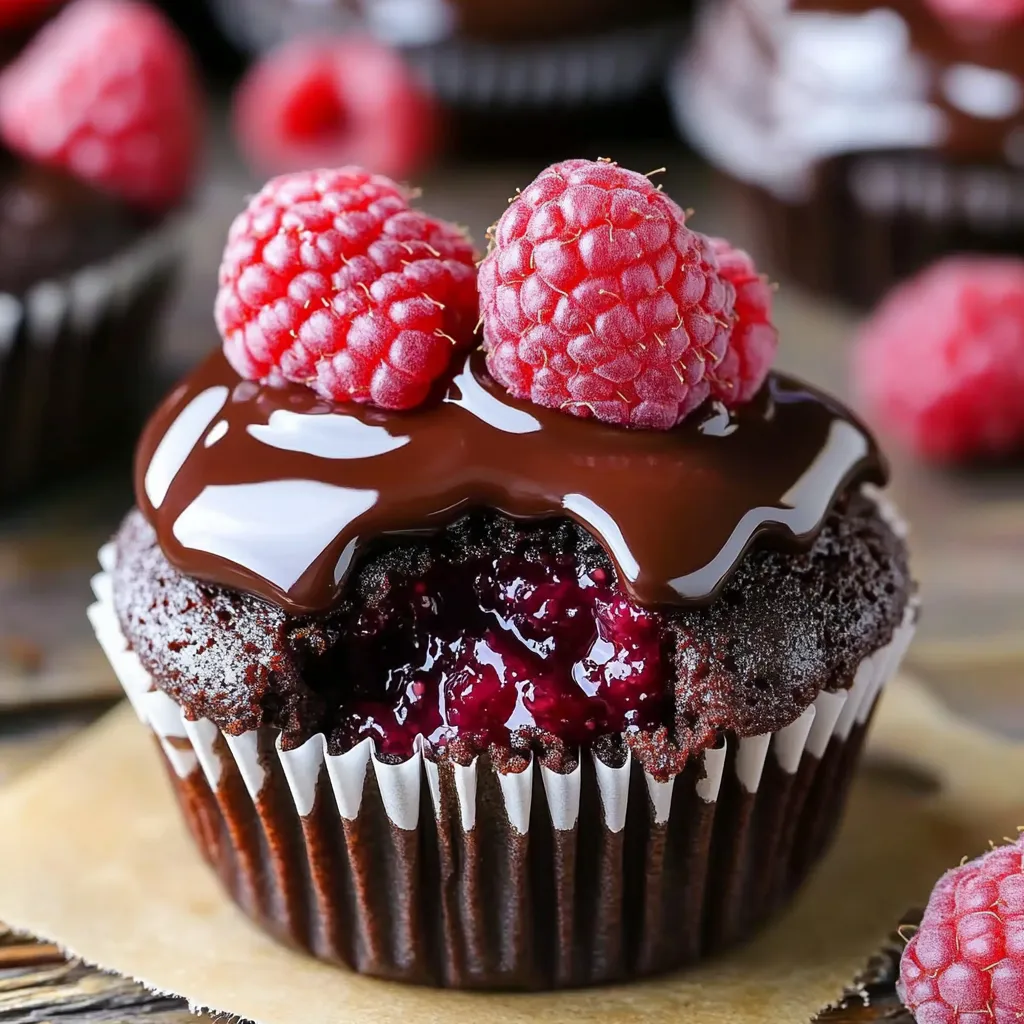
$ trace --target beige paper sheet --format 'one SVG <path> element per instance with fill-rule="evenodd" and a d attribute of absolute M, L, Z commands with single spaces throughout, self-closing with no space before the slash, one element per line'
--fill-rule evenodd
<path fill-rule="evenodd" d="M 1024 748 L 976 732 L 956 721 L 914 684 L 901 680 L 890 688 L 878 716 L 869 754 L 838 844 L 791 912 L 748 947 L 696 971 L 637 985 L 553 995 L 486 995 L 437 992 L 361 978 L 278 948 L 235 911 L 189 844 L 151 741 L 124 706 L 46 764 L 0 796 L 0 920 L 58 942 L 85 959 L 186 997 L 193 1003 L 269 1024 L 441 1024 L 453 1015 L 496 1024 L 538 1024 L 578 1019 L 602 1023 L 799 1024 L 832 1000 L 906 908 L 925 897 L 939 871 L 1007 834 L 1024 818 L 1019 780 L 1024 776 Z"/>

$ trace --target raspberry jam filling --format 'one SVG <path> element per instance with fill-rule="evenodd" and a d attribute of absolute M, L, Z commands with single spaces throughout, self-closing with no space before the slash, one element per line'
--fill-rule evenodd
<path fill-rule="evenodd" d="M 477 557 L 457 565 L 438 563 L 418 579 L 400 581 L 373 607 L 358 609 L 343 630 L 340 644 L 312 682 L 320 689 L 343 688 L 344 702 L 334 738 L 346 749 L 371 736 L 381 754 L 405 758 L 412 754 L 419 736 L 441 747 L 458 739 L 463 750 L 476 753 L 492 744 L 511 746 L 543 731 L 570 746 L 587 745 L 602 735 L 654 728 L 665 722 L 669 704 L 660 614 L 637 606 L 619 589 L 612 573 L 601 567 L 584 568 L 572 557 L 542 556 L 535 560 L 506 555 L 495 558 Z"/>

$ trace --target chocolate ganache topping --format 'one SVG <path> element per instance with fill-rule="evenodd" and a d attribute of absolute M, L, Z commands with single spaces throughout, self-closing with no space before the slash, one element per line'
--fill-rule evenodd
<path fill-rule="evenodd" d="M 672 431 L 625 430 L 513 399 L 487 375 L 480 352 L 468 356 L 435 401 L 410 413 L 395 413 L 353 404 L 331 405 L 302 385 L 265 385 L 241 380 L 218 351 L 172 393 L 153 417 L 139 444 L 136 474 L 137 499 L 170 563 L 189 576 L 257 595 L 295 615 L 324 611 L 337 601 L 348 571 L 366 547 L 383 536 L 436 531 L 472 507 L 488 506 L 520 519 L 567 515 L 587 528 L 608 552 L 628 592 L 643 605 L 700 603 L 712 599 L 755 539 L 764 535 L 780 545 L 805 546 L 811 544 L 838 493 L 860 480 L 884 484 L 888 469 L 868 432 L 835 400 L 782 374 L 772 374 L 755 400 L 734 411 L 711 401 Z"/>

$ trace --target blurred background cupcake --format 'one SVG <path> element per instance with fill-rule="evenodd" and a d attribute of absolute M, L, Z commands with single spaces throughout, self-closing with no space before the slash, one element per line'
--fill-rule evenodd
<path fill-rule="evenodd" d="M 1024 253 L 1024 3 L 982 0 L 810 0 L 723 0 L 705 8 L 692 47 L 675 72 L 672 92 L 679 123 L 692 144 L 737 188 L 761 248 L 772 255 L 775 269 L 812 289 L 865 305 L 879 298 L 891 285 L 947 252 Z"/>
<path fill-rule="evenodd" d="M 534 0 L 518 3 L 495 3 L 490 0 L 209 0 L 226 36 L 243 51 L 259 55 L 295 38 L 353 34 L 368 37 L 398 50 L 430 95 L 451 113 L 449 141 L 461 150 L 493 155 L 497 152 L 565 152 L 566 137 L 590 140 L 622 134 L 667 137 L 669 124 L 662 85 L 685 23 L 689 4 L 673 0 L 567 0 L 557 3 Z M 601 116 L 581 119 L 582 110 Z"/>
<path fill-rule="evenodd" d="M 145 401 L 147 372 L 156 336 L 155 327 L 171 285 L 179 253 L 175 216 L 191 188 L 202 127 L 200 93 L 186 45 L 157 10 L 134 0 L 81 0 L 67 5 L 38 2 L 0 6 L 0 49 L 4 65 L 0 77 L 0 500 L 21 495 L 31 484 L 61 480 L 74 468 L 92 466 L 119 447 L 126 451 Z"/>

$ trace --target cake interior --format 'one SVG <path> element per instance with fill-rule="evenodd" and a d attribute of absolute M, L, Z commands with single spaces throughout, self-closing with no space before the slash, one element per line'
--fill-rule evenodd
<path fill-rule="evenodd" d="M 742 736 L 774 731 L 792 722 L 822 691 L 849 687 L 860 661 L 886 644 L 901 621 L 912 587 L 904 546 L 868 498 L 853 490 L 839 499 L 809 550 L 788 552 L 758 543 L 746 554 L 719 594 L 704 605 L 650 608 L 637 604 L 622 586 L 605 552 L 585 530 L 568 519 L 525 522 L 480 509 L 431 535 L 383 539 L 369 547 L 349 576 L 337 605 L 319 616 L 291 616 L 256 597 L 184 577 L 168 563 L 140 512 L 130 513 L 119 534 L 114 594 L 121 626 L 147 671 L 193 718 L 205 717 L 232 734 L 267 725 L 280 731 L 286 748 L 323 732 L 333 753 L 341 753 L 369 736 L 381 756 L 400 762 L 420 745 L 463 763 L 487 750 L 500 762 L 537 754 L 553 765 L 570 766 L 579 748 L 599 744 L 607 758 L 622 757 L 627 743 L 654 775 L 671 775 L 696 751 L 714 745 L 722 732 Z"/>

